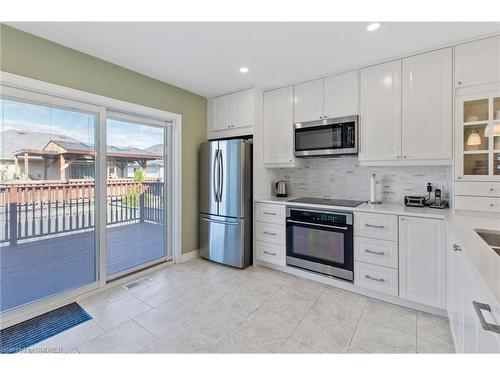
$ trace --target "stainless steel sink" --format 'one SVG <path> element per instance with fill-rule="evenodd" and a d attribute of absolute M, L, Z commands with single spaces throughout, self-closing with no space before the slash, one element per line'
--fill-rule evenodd
<path fill-rule="evenodd" d="M 498 231 L 476 229 L 475 231 L 499 256 L 500 254 L 500 232 Z"/>

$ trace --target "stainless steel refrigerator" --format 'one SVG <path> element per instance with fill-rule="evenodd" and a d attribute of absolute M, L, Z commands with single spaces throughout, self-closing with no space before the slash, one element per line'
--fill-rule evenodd
<path fill-rule="evenodd" d="M 250 265 L 252 261 L 252 144 L 251 140 L 233 139 L 227 140 L 211 141 L 201 144 L 199 156 L 200 174 L 200 255 L 213 261 L 240 268 L 244 268 Z"/>

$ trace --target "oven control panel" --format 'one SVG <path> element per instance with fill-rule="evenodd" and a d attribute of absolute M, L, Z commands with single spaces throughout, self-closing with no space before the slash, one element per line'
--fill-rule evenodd
<path fill-rule="evenodd" d="M 314 223 L 327 225 L 338 224 L 348 225 L 352 224 L 353 220 L 353 214 L 346 212 L 315 211 L 315 210 L 306 209 L 288 208 L 287 213 L 288 213 L 287 217 L 290 219 L 300 221 Z"/>

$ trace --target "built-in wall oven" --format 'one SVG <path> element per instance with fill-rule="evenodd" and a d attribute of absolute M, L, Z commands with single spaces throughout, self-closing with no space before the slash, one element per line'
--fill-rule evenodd
<path fill-rule="evenodd" d="M 353 212 L 333 211 L 327 211 L 297 207 L 287 207 L 286 232 L 286 264 L 293 266 L 352 281 L 354 280 L 353 273 Z"/>
<path fill-rule="evenodd" d="M 348 117 L 324 119 L 310 122 L 296 123 L 294 125 L 295 156 L 300 157 L 334 156 L 358 153 L 358 116 L 348 116 Z"/>

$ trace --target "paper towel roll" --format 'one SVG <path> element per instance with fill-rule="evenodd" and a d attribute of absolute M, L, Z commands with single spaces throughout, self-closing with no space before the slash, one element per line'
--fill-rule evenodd
<path fill-rule="evenodd" d="M 375 174 L 372 174 L 370 178 L 370 201 L 371 203 L 375 203 L 376 201 L 376 183 Z"/>

